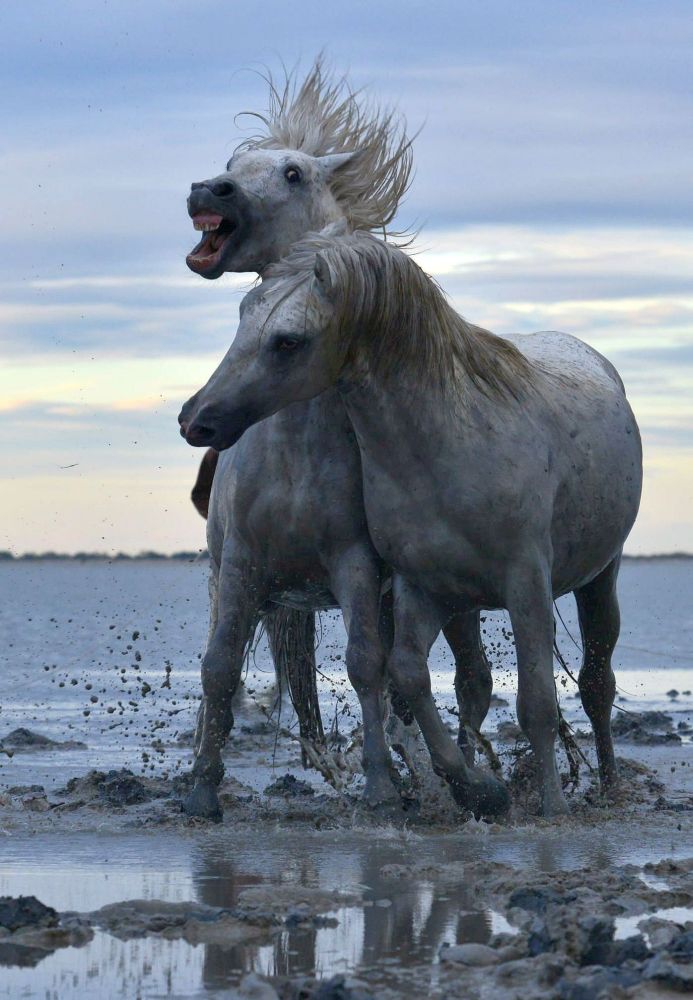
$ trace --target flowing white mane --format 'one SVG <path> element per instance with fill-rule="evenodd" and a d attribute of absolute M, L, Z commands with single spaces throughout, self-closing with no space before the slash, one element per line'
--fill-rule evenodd
<path fill-rule="evenodd" d="M 346 365 L 365 358 L 371 371 L 384 379 L 406 370 L 443 387 L 456 385 L 461 375 L 487 394 L 497 397 L 520 397 L 533 385 L 538 369 L 509 341 L 468 323 L 452 308 L 438 284 L 418 266 L 408 254 L 368 232 L 356 232 L 342 236 L 312 234 L 294 245 L 286 257 L 271 266 L 265 277 L 281 279 L 277 291 L 282 298 L 313 278 L 317 255 L 321 257 L 329 269 L 334 286 L 335 318 L 340 343 L 344 344 Z"/>
<path fill-rule="evenodd" d="M 270 88 L 269 107 L 265 112 L 244 112 L 263 123 L 265 133 L 244 140 L 239 149 L 267 148 L 299 150 L 313 156 L 356 151 L 359 155 L 335 174 L 332 184 L 333 193 L 342 206 L 352 229 L 379 230 L 391 236 L 404 235 L 388 228 L 410 183 L 412 164 L 411 140 L 407 136 L 404 120 L 391 109 L 384 109 L 353 91 L 344 77 L 337 78 L 325 68 L 323 58 L 319 57 L 304 80 L 299 84 L 294 73 L 286 73 L 283 81 L 277 82 L 269 72 L 265 78 Z"/>

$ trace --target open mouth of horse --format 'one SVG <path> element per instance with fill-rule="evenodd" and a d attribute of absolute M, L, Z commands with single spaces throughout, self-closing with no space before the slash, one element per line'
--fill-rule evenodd
<path fill-rule="evenodd" d="M 199 242 L 187 256 L 186 261 L 189 268 L 197 273 L 204 275 L 210 272 L 217 271 L 223 263 L 224 252 L 239 226 L 238 221 L 231 218 L 207 211 L 201 211 L 192 215 L 193 224 L 195 229 L 204 233 Z"/>

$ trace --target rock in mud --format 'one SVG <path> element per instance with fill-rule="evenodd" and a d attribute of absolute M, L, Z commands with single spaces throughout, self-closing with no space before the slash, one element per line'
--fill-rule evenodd
<path fill-rule="evenodd" d="M 308 783 L 297 778 L 290 773 L 286 773 L 264 789 L 264 794 L 271 796 L 298 797 L 307 796 L 313 796 L 315 793 L 314 788 Z"/>
<path fill-rule="evenodd" d="M 0 927 L 4 928 L 11 932 L 27 927 L 50 927 L 57 926 L 59 919 L 57 911 L 41 902 L 34 896 L 26 896 L 12 897 L 0 897 Z"/>
<path fill-rule="evenodd" d="M 114 770 L 106 772 L 93 770 L 84 776 L 70 779 L 64 788 L 60 789 L 57 794 L 74 797 L 78 796 L 81 800 L 116 807 L 131 806 L 169 795 L 171 791 L 170 785 L 160 779 L 146 779 L 138 778 L 128 769 Z"/>
<path fill-rule="evenodd" d="M 19 727 L 7 734 L 0 742 L 0 749 L 16 751 L 37 750 L 63 750 L 86 749 L 86 744 L 78 741 L 72 741 L 58 742 L 46 736 L 23 727 Z"/>
<path fill-rule="evenodd" d="M 575 980 L 561 980 L 557 985 L 556 997 L 562 1000 L 594 1000 L 622 995 L 621 991 L 642 982 L 642 973 L 636 969 L 609 969 L 596 970 Z"/>
<path fill-rule="evenodd" d="M 343 975 L 337 975 L 326 981 L 316 984 L 316 988 L 312 992 L 305 994 L 307 1000 L 375 1000 L 375 995 L 361 986 L 361 984 Z"/>
<path fill-rule="evenodd" d="M 681 737 L 673 731 L 673 721 L 671 716 L 664 712 L 658 711 L 649 711 L 640 713 L 619 714 L 612 722 L 611 726 L 614 739 L 620 742 L 627 742 L 643 745 L 661 745 L 671 743 L 681 743 Z"/>
<path fill-rule="evenodd" d="M 508 907 L 515 907 L 538 914 L 544 914 L 548 906 L 572 901 L 549 887 L 533 887 L 529 886 L 516 889 L 510 896 L 508 900 Z M 573 894 L 572 899 L 576 898 Z"/>
<path fill-rule="evenodd" d="M 643 972 L 644 978 L 655 981 L 680 992 L 693 993 L 693 931 L 685 931 L 673 940 L 664 951 L 657 953 L 645 966 Z"/>
<path fill-rule="evenodd" d="M 78 947 L 88 942 L 93 936 L 91 929 L 83 920 L 67 917 L 63 918 L 56 910 L 44 904 L 34 896 L 0 897 L 0 966 L 11 966 L 32 968 L 57 949 L 70 946 Z"/>
<path fill-rule="evenodd" d="M 146 789 L 142 781 L 126 770 L 108 772 L 100 785 L 99 794 L 101 800 L 112 806 L 127 806 L 147 801 L 154 797 L 150 791 Z"/>
<path fill-rule="evenodd" d="M 441 949 L 439 955 L 441 961 L 455 963 L 468 966 L 483 967 L 498 964 L 501 957 L 496 950 L 486 945 L 477 943 L 467 943 L 459 945 L 444 945 Z"/>
<path fill-rule="evenodd" d="M 194 902 L 175 903 L 158 900 L 129 900 L 108 905 L 88 915 L 89 921 L 121 940 L 127 940 L 153 935 L 171 939 L 181 938 L 193 945 L 203 943 L 230 946 L 264 937 L 270 924 L 266 919 L 256 920 L 253 914 Z M 274 924 L 279 925 L 279 920 L 275 919 Z"/>

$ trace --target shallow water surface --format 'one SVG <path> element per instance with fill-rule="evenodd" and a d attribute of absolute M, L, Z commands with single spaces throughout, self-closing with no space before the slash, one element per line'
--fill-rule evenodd
<path fill-rule="evenodd" d="M 626 860 L 639 865 L 665 856 L 678 857 L 693 854 L 693 837 L 632 830 L 614 824 L 608 829 L 518 829 L 489 834 L 481 827 L 445 836 L 393 830 L 316 832 L 294 839 L 288 829 L 153 831 L 115 835 L 107 833 L 45 834 L 21 841 L 6 837 L 1 852 L 0 894 L 33 894 L 60 910 L 88 911 L 124 899 L 138 898 L 204 902 L 213 906 L 234 907 L 243 889 L 268 883 L 363 893 L 363 903 L 335 908 L 336 926 L 284 930 L 269 943 L 225 947 L 149 938 L 124 942 L 99 931 L 87 946 L 55 952 L 33 969 L 8 968 L 1 971 L 0 996 L 67 998 L 106 996 L 116 998 L 221 996 L 249 970 L 266 975 L 314 974 L 326 977 L 342 972 L 368 975 L 370 984 L 396 982 L 403 997 L 402 975 L 408 966 L 428 964 L 434 982 L 440 948 L 444 943 L 487 942 L 492 933 L 510 929 L 502 915 L 481 907 L 464 884 L 442 889 L 423 874 L 394 879 L 383 873 L 384 866 L 417 862 L 473 865 L 478 860 L 494 860 L 543 872 L 589 866 L 606 870 Z"/>

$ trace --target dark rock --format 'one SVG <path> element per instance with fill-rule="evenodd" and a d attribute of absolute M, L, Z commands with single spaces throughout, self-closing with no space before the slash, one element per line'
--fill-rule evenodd
<path fill-rule="evenodd" d="M 8 734 L 0 742 L 0 748 L 16 750 L 35 750 L 86 749 L 86 744 L 78 741 L 71 741 L 59 742 L 23 727 L 19 727 Z"/>
<path fill-rule="evenodd" d="M 12 932 L 24 927 L 55 927 L 59 921 L 59 916 L 56 910 L 42 903 L 34 896 L 24 896 L 14 897 L 6 896 L 0 898 L 0 926 Z"/>
<path fill-rule="evenodd" d="M 578 926 L 585 936 L 584 944 L 579 957 L 581 966 L 610 964 L 609 959 L 611 955 L 615 926 L 612 918 L 591 916 L 583 918 L 578 922 Z"/>
<path fill-rule="evenodd" d="M 564 897 L 551 888 L 545 887 L 523 887 L 514 891 L 509 898 L 508 907 L 517 907 L 538 914 L 544 914 L 548 905 L 570 902 L 571 898 Z"/>
<path fill-rule="evenodd" d="M 14 730 L 2 739 L 2 745 L 14 748 L 37 747 L 49 747 L 57 745 L 55 741 L 41 734 L 32 731 L 23 727 Z"/>
<path fill-rule="evenodd" d="M 269 785 L 264 790 L 264 794 L 271 796 L 282 796 L 291 797 L 310 796 L 314 795 L 314 790 L 312 786 L 306 782 L 299 779 L 292 775 L 287 773 Z"/>
<path fill-rule="evenodd" d="M 357 986 L 348 985 L 346 977 L 342 975 L 337 975 L 318 986 L 316 990 L 310 994 L 310 1000 L 376 1000 L 375 996 Z"/>
<path fill-rule="evenodd" d="M 611 727 L 613 736 L 627 735 L 632 730 L 639 727 L 643 727 L 647 729 L 662 729 L 667 730 L 671 729 L 673 722 L 672 718 L 668 713 L 660 711 L 647 711 L 642 713 L 620 713 L 612 720 Z"/>
<path fill-rule="evenodd" d="M 45 790 L 44 786 L 38 785 L 19 785 L 15 786 L 11 786 L 7 790 L 8 795 L 19 796 L 34 794 L 45 795 Z"/>
<path fill-rule="evenodd" d="M 554 947 L 554 942 L 545 923 L 540 917 L 536 917 L 533 921 L 529 929 L 527 944 L 528 954 L 533 957 L 552 951 Z"/>
<path fill-rule="evenodd" d="M 627 961 L 642 962 L 650 957 L 651 953 L 642 934 L 636 934 L 625 939 L 614 941 L 610 951 L 604 964 L 610 966 L 620 966 Z"/>
<path fill-rule="evenodd" d="M 637 969 L 615 968 L 606 969 L 600 969 L 589 975 L 583 976 L 574 981 L 563 980 L 557 984 L 557 991 L 556 996 L 562 1000 L 593 1000 L 600 996 L 609 996 L 613 995 L 615 988 L 625 989 L 640 982 L 643 974 Z"/>
<path fill-rule="evenodd" d="M 667 698 L 668 697 L 672 699 L 676 699 L 679 695 L 679 694 L 678 690 L 674 689 L 670 689 L 667 693 L 666 691 Z"/>
<path fill-rule="evenodd" d="M 612 721 L 611 727 L 614 738 L 622 741 L 645 745 L 661 745 L 681 742 L 681 738 L 678 734 L 671 731 L 673 723 L 672 717 L 665 712 L 655 711 L 640 713 L 621 714 Z"/>
<path fill-rule="evenodd" d="M 106 774 L 99 788 L 99 796 L 101 800 L 112 806 L 126 806 L 148 801 L 154 797 L 141 780 L 134 776 L 130 771 L 124 769 L 119 771 L 111 771 Z"/>
<path fill-rule="evenodd" d="M 654 809 L 658 811 L 663 811 L 684 812 L 693 811 L 693 797 L 689 798 L 687 802 L 672 802 L 668 800 L 663 796 L 659 796 L 654 803 Z"/>
<path fill-rule="evenodd" d="M 688 930 L 680 934 L 669 946 L 667 950 L 677 961 L 686 959 L 693 960 L 693 931 Z"/>
<path fill-rule="evenodd" d="M 671 949 L 657 954 L 643 967 L 643 978 L 650 980 L 654 980 L 681 992 L 693 992 L 693 963 L 689 954 L 672 954 Z"/>

